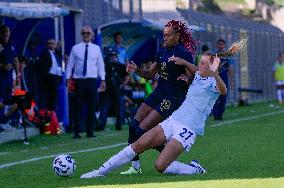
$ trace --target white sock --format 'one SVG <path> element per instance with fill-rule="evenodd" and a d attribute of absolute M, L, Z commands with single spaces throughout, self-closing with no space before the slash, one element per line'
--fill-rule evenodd
<path fill-rule="evenodd" d="M 283 101 L 282 98 L 282 89 L 277 89 L 277 93 L 278 99 L 279 102 Z"/>
<path fill-rule="evenodd" d="M 115 169 L 125 164 L 126 164 L 132 160 L 136 155 L 136 154 L 131 147 L 131 145 L 130 145 L 121 150 L 120 152 L 113 156 L 107 161 L 99 168 L 99 172 L 103 175 L 105 175 L 114 169 Z"/>
<path fill-rule="evenodd" d="M 195 174 L 196 172 L 196 167 L 189 165 L 176 161 L 175 161 L 171 163 L 166 169 L 163 173 L 170 174 L 177 174 L 182 175 Z"/>
<path fill-rule="evenodd" d="M 132 161 L 132 167 L 137 170 L 141 169 L 140 168 L 140 161 L 138 160 L 136 161 Z"/>

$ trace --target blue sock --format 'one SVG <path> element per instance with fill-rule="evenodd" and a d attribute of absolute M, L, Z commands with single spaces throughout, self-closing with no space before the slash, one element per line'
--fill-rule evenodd
<path fill-rule="evenodd" d="M 128 142 L 129 144 L 133 143 L 137 140 L 143 135 L 145 131 L 139 127 L 139 123 L 140 124 L 136 119 L 133 119 L 129 128 L 129 137 Z M 137 155 L 131 160 L 134 161 L 138 161 L 139 159 L 139 155 Z"/>
<path fill-rule="evenodd" d="M 138 126 L 137 125 L 135 132 L 135 141 L 139 139 L 146 131 Z"/>
<path fill-rule="evenodd" d="M 136 128 L 140 126 L 139 125 L 140 123 L 135 119 L 133 119 L 130 126 L 129 127 L 129 132 L 128 143 L 130 144 L 136 141 L 135 132 Z"/>

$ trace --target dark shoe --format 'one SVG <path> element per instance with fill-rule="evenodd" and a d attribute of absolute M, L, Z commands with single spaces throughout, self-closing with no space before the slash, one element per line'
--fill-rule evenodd
<path fill-rule="evenodd" d="M 87 135 L 87 138 L 95 138 L 97 136 L 93 135 Z"/>
<path fill-rule="evenodd" d="M 103 131 L 104 129 L 105 128 L 97 127 L 96 126 L 95 131 Z"/>
<path fill-rule="evenodd" d="M 223 119 L 223 117 L 219 116 L 215 116 L 214 119 L 216 121 L 222 121 Z"/>
<path fill-rule="evenodd" d="M 82 137 L 78 134 L 74 134 L 73 139 L 78 139 Z"/>

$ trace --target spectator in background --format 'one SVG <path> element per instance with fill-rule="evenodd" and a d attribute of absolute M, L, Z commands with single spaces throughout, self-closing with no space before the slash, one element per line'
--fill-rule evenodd
<path fill-rule="evenodd" d="M 12 94 L 13 96 L 14 95 L 17 89 L 22 89 L 23 86 L 24 88 L 25 83 L 24 78 L 27 73 L 26 72 L 26 64 L 27 60 L 23 57 L 21 55 L 18 59 L 19 65 L 18 72 L 19 70 L 20 75 L 19 77 L 15 76 L 17 75 L 15 69 L 13 69 L 12 77 L 13 81 L 13 85 Z M 18 116 L 12 116 L 14 115 L 18 115 L 13 113 L 18 109 L 18 105 L 12 95 L 9 107 L 4 114 L 0 119 L 0 121 L 4 122 L 8 120 L 9 118 L 10 122 L 12 119 L 12 126 L 15 119 L 16 124 L 17 126 L 19 120 Z M 9 124 L 5 124 L 7 125 L 2 125 L 2 128 L 7 131 L 11 131 L 14 130 L 14 127 L 9 126 Z M 5 105 L 4 104 L 0 104 L 0 109 L 5 107 Z"/>
<path fill-rule="evenodd" d="M 99 118 L 99 128 L 96 129 L 99 130 L 104 130 L 106 123 L 107 118 L 110 114 L 111 109 L 113 109 L 115 113 L 116 119 L 116 130 L 120 130 L 122 129 L 122 125 L 124 122 L 125 112 L 124 95 L 123 88 L 124 80 L 126 76 L 126 69 L 125 65 L 118 62 L 118 56 L 117 51 L 113 48 L 105 48 L 104 51 L 105 58 L 104 60 L 105 64 L 106 76 L 106 91 L 100 93 L 101 110 Z"/>
<path fill-rule="evenodd" d="M 206 44 L 202 46 L 201 49 L 202 52 L 200 54 L 196 55 L 195 62 L 195 64 L 197 67 L 203 54 L 209 53 L 209 48 Z"/>
<path fill-rule="evenodd" d="M 110 107 L 113 106 L 116 117 L 116 130 L 121 130 L 122 123 L 124 125 L 125 111 L 124 94 L 123 89 L 127 81 L 127 76 L 125 71 L 126 67 L 125 66 L 128 62 L 128 60 L 126 52 L 126 48 L 122 46 L 123 39 L 121 32 L 116 32 L 113 37 L 114 45 L 105 48 L 104 50 L 106 70 L 106 83 L 107 87 L 106 92 L 100 94 L 100 98 L 102 107 L 99 119 L 99 126 L 96 130 L 103 130 L 106 125 L 106 121 L 110 111 Z"/>
<path fill-rule="evenodd" d="M 81 34 L 83 41 L 73 46 L 69 57 L 69 61 L 67 65 L 66 73 L 67 77 L 67 86 L 70 87 L 70 80 L 73 69 L 74 69 L 73 77 L 75 81 L 75 89 L 74 93 L 76 102 L 75 107 L 76 113 L 74 125 L 74 134 L 73 139 L 80 138 L 80 126 L 82 110 L 84 105 L 88 106 L 87 107 L 87 118 L 86 123 L 87 133 L 87 137 L 96 137 L 93 133 L 95 120 L 95 108 L 97 92 L 97 88 L 96 86 L 98 75 L 101 80 L 99 91 L 105 91 L 106 87 L 105 78 L 105 72 L 104 63 L 101 52 L 100 47 L 92 43 L 91 40 L 93 38 L 94 34 L 90 26 L 84 26 L 81 30 Z"/>
<path fill-rule="evenodd" d="M 232 66 L 233 62 L 231 58 L 227 57 L 225 58 L 221 58 L 221 62 L 219 68 L 219 76 L 221 77 L 227 88 L 230 88 L 227 86 L 230 86 L 231 91 L 234 87 L 233 72 L 233 68 Z M 214 108 L 213 106 L 212 114 L 214 118 L 214 120 L 223 120 L 223 113 L 225 112 L 225 108 L 227 99 L 227 95 L 220 95 L 215 103 Z M 224 39 L 220 39 L 216 41 L 217 49 L 216 53 L 220 52 L 224 52 L 226 49 L 226 42 Z"/>
<path fill-rule="evenodd" d="M 5 26 L 1 26 L 0 29 L 0 101 L 2 108 L 6 105 L 13 105 L 12 95 L 13 81 L 13 70 L 17 71 L 16 72 L 16 79 L 19 77 L 17 53 L 15 48 L 13 44 L 10 40 L 10 31 L 9 27 Z M 8 123 L 6 118 L 2 118 L 1 122 L 0 123 L 4 124 Z M 0 108 L 0 117 L 5 117 L 3 109 L 2 111 Z"/>
<path fill-rule="evenodd" d="M 43 52 L 40 57 L 39 61 L 39 65 L 41 72 L 43 76 L 43 80 L 42 84 L 44 85 L 44 93 L 46 96 L 46 106 L 50 111 L 54 111 L 56 110 L 57 100 L 58 96 L 57 91 L 59 87 L 62 77 L 62 69 L 61 54 L 56 51 L 57 45 L 56 41 L 53 39 L 49 39 L 47 42 L 47 49 L 43 51 Z"/>
<path fill-rule="evenodd" d="M 120 32 L 116 32 L 113 37 L 114 39 L 114 46 L 112 46 L 116 49 L 118 58 L 118 62 L 125 65 L 128 63 L 128 58 L 126 52 L 126 48 L 122 46 L 123 39 L 122 37 L 122 33 Z"/>
<path fill-rule="evenodd" d="M 23 87 L 27 90 L 28 90 L 29 93 L 33 95 L 37 102 L 38 100 L 39 95 L 38 90 L 38 76 L 40 71 L 38 71 L 39 69 L 39 65 L 38 65 L 40 53 L 39 52 L 37 43 L 34 41 L 32 41 L 28 43 L 28 47 L 26 51 L 25 56 L 27 60 L 26 64 L 26 68 L 25 72 L 27 72 L 27 74 L 25 76 L 26 86 Z"/>
<path fill-rule="evenodd" d="M 281 104 L 283 104 L 284 100 L 284 68 L 284 53 L 280 54 L 279 55 L 278 60 L 276 62 L 273 68 L 274 78 L 276 83 L 277 93 L 278 102 Z"/>

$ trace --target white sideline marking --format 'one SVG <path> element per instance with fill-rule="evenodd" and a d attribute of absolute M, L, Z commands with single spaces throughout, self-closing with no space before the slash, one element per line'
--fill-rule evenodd
<path fill-rule="evenodd" d="M 274 115 L 278 115 L 279 114 L 284 113 L 284 110 L 280 110 L 282 111 L 278 111 L 266 113 L 260 115 L 250 116 L 252 117 L 241 118 L 233 120 L 231 120 L 215 124 L 208 126 L 209 127 L 217 127 L 229 124 L 237 123 L 238 122 L 250 120 L 257 119 L 263 117 Z"/>
<path fill-rule="evenodd" d="M 208 126 L 209 127 L 218 127 L 224 125 L 250 120 L 259 118 L 284 113 L 284 109 L 280 111 L 272 112 L 254 116 L 232 120 L 227 121 L 212 125 Z M 27 160 L 17 161 L 19 162 L 8 163 L 0 165 L 0 169 L 5 168 L 7 168 L 15 165 L 22 164 L 30 162 L 37 161 L 43 159 L 55 157 L 59 155 L 60 154 L 55 154 L 53 155 L 45 156 L 33 158 Z M 124 143 L 120 143 L 112 145 L 95 148 L 88 149 L 76 151 L 68 152 L 66 152 L 64 153 L 73 154 L 87 152 L 102 150 L 116 147 L 128 144 L 125 141 Z"/>
<path fill-rule="evenodd" d="M 26 160 L 24 160 L 16 162 L 8 163 L 0 165 L 0 169 L 5 168 L 7 168 L 15 165 L 22 164 L 30 162 L 37 161 L 43 159 L 45 159 L 55 157 L 63 153 L 58 153 L 60 154 L 57 154 L 46 156 L 39 157 L 33 158 Z M 125 143 L 120 143 L 112 145 L 99 147 L 95 148 L 88 149 L 76 151 L 68 152 L 63 152 L 67 154 L 72 154 L 88 152 L 96 151 L 101 150 L 112 148 L 124 145 L 127 145 L 127 142 L 123 142 Z"/>

